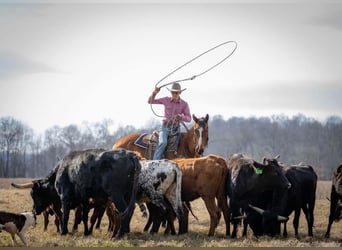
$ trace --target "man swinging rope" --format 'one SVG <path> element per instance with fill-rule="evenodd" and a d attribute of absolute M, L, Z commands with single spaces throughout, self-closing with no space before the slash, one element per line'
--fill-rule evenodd
<path fill-rule="evenodd" d="M 171 97 L 163 97 L 155 100 L 156 95 L 160 92 L 160 87 L 156 87 L 151 96 L 149 97 L 148 102 L 150 104 L 164 104 L 164 118 L 162 124 L 161 130 L 159 134 L 159 142 L 154 154 L 153 160 L 157 160 L 161 159 L 167 145 L 168 137 L 177 133 L 177 139 L 175 145 L 176 149 L 180 139 L 180 122 L 191 122 L 191 117 L 189 107 L 187 102 L 180 98 L 180 95 L 182 91 L 181 87 L 179 83 L 174 83 L 169 91 L 171 92 Z"/>

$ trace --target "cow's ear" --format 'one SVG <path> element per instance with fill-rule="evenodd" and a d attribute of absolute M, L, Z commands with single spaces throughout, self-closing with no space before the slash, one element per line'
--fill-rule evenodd
<path fill-rule="evenodd" d="M 33 181 L 33 188 L 39 188 L 40 187 L 40 183 L 37 181 Z"/>

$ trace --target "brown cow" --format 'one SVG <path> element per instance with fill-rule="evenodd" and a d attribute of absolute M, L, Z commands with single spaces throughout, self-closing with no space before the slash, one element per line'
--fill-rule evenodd
<path fill-rule="evenodd" d="M 229 214 L 230 216 L 229 208 L 227 203 L 226 188 L 227 172 L 228 170 L 226 162 L 224 158 L 214 155 L 208 155 L 208 156 L 197 158 L 193 158 L 173 159 L 179 166 L 182 172 L 182 200 L 188 202 L 192 201 L 198 198 L 202 198 L 209 213 L 210 217 L 210 228 L 207 236 L 213 236 L 221 215 L 222 210 L 226 224 L 226 235 L 230 235 L 230 223 Z M 186 225 L 188 225 L 188 212 L 186 209 L 185 213 L 187 213 L 185 217 L 186 221 Z M 217 200 L 217 206 L 216 204 L 215 197 Z"/>

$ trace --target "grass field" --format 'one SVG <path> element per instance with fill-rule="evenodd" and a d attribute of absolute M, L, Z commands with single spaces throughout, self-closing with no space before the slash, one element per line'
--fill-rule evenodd
<path fill-rule="evenodd" d="M 214 237 L 207 237 L 209 226 L 209 216 L 201 199 L 192 202 L 193 211 L 199 219 L 197 222 L 193 217 L 190 217 L 189 233 L 178 236 L 165 236 L 162 229 L 159 234 L 153 235 L 143 232 L 143 228 L 146 222 L 146 218 L 142 218 L 140 211 L 136 209 L 131 222 L 131 233 L 125 236 L 120 240 L 110 240 L 106 235 L 106 230 L 109 223 L 105 215 L 103 219 L 100 230 L 95 230 L 92 236 L 87 237 L 83 237 L 83 226 L 80 224 L 78 232 L 64 236 L 60 236 L 56 231 L 52 217 L 47 231 L 43 232 L 43 220 L 42 216 L 38 216 L 38 223 L 35 228 L 31 228 L 27 231 L 26 236 L 29 246 L 36 247 L 109 247 L 113 246 L 128 247 L 226 247 L 309 247 L 342 247 L 342 232 L 341 221 L 332 225 L 331 238 L 327 241 L 323 240 L 327 225 L 329 212 L 329 201 L 325 198 L 330 196 L 331 181 L 319 181 L 318 185 L 315 211 L 314 238 L 307 237 L 307 230 L 306 223 L 303 213 L 300 219 L 300 239 L 295 239 L 292 224 L 292 215 L 288 224 L 288 231 L 289 235 L 287 238 L 279 237 L 274 238 L 264 237 L 256 239 L 252 236 L 252 232 L 249 230 L 247 238 L 242 238 L 240 233 L 238 239 L 232 239 L 225 237 L 224 220 L 221 220 Z M 0 210 L 15 212 L 31 211 L 32 207 L 32 201 L 28 190 L 21 190 L 15 189 L 10 186 L 11 182 L 23 183 L 29 181 L 29 179 L 0 179 Z M 0 235 L 0 247 L 11 246 L 11 242 L 10 235 L 3 231 Z M 73 222 L 73 212 L 71 212 L 69 231 Z"/>

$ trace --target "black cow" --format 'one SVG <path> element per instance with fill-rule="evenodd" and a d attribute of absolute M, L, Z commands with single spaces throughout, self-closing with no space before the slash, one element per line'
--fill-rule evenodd
<path fill-rule="evenodd" d="M 228 167 L 227 192 L 229 200 L 229 204 L 231 211 L 233 227 L 233 231 L 231 237 L 235 238 L 237 234 L 237 226 L 240 220 L 238 218 L 241 214 L 241 210 L 248 213 L 249 207 L 249 203 L 257 196 L 263 192 L 269 190 L 281 189 L 281 190 L 290 188 L 291 184 L 284 175 L 281 168 L 277 165 L 272 164 L 266 165 L 256 162 L 251 158 L 242 154 L 233 154 L 228 160 Z"/>
<path fill-rule="evenodd" d="M 137 155 L 130 151 L 120 149 L 107 151 L 103 149 L 90 149 L 88 150 L 71 152 L 60 161 L 56 176 L 55 187 L 61 199 L 63 211 L 62 222 L 62 229 L 61 234 L 64 235 L 68 233 L 67 227 L 68 223 L 70 210 L 80 205 L 83 207 L 82 218 L 84 226 L 84 236 L 89 234 L 87 222 L 88 221 L 89 199 L 93 198 L 98 199 L 107 199 L 113 202 L 118 210 L 121 224 L 118 232 L 116 236 L 117 238 L 121 237 L 124 233 L 129 232 L 129 224 L 133 213 L 137 190 L 138 190 L 138 180 L 141 168 Z"/>
<path fill-rule="evenodd" d="M 264 212 L 261 206 L 259 210 L 253 209 L 260 214 L 262 223 L 257 225 L 262 228 L 261 233 L 273 236 L 276 234 L 280 234 L 280 224 L 277 216 L 280 215 L 287 218 L 294 210 L 294 215 L 293 224 L 295 232 L 295 236 L 298 237 L 298 227 L 301 210 L 303 210 L 306 218 L 308 229 L 308 235 L 312 237 L 313 235 L 314 211 L 316 197 L 317 175 L 311 166 L 302 163 L 298 165 L 291 165 L 293 166 L 278 162 L 276 158 L 272 159 L 264 159 L 263 163 L 267 165 L 278 165 L 282 168 L 285 175 L 291 184 L 291 188 L 287 190 L 283 190 L 280 195 L 277 190 L 270 194 L 268 194 L 268 199 L 264 200 L 264 206 L 272 206 L 276 205 L 275 209 L 273 206 L 271 214 Z M 286 224 L 287 220 L 285 220 L 283 235 L 286 238 L 287 234 Z M 252 229 L 257 226 L 249 223 Z"/>
<path fill-rule="evenodd" d="M 330 199 L 330 212 L 328 225 L 327 230 L 325 234 L 325 238 L 329 238 L 330 236 L 330 232 L 332 224 L 335 221 L 339 221 L 342 217 L 341 213 L 342 207 L 342 162 L 337 168 L 336 173 L 335 171 L 332 175 L 332 183 Z"/>

